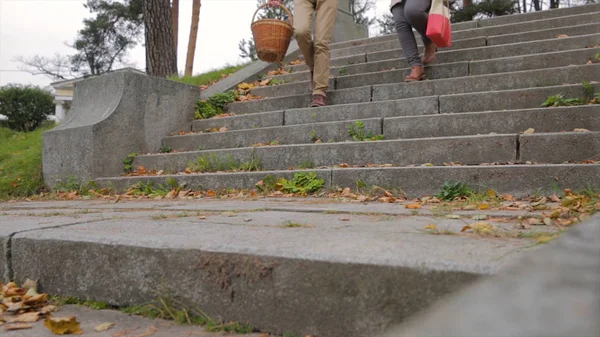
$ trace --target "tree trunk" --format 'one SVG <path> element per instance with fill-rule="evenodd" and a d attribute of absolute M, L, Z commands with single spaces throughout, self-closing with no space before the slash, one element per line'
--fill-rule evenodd
<path fill-rule="evenodd" d="M 174 45 L 176 57 L 177 57 L 178 51 L 178 29 L 179 19 L 178 21 L 179 15 L 179 0 L 172 0 L 172 15 L 173 29 Z"/>
<path fill-rule="evenodd" d="M 472 0 L 463 0 L 463 8 L 466 8 L 472 6 L 473 3 Z"/>
<path fill-rule="evenodd" d="M 185 71 L 185 76 L 192 76 L 193 70 L 193 66 L 194 58 L 196 47 L 196 43 L 198 32 L 199 17 L 200 15 L 201 0 L 193 0 L 192 16 L 190 33 L 189 38 L 187 55 Z"/>
<path fill-rule="evenodd" d="M 522 13 L 526 13 L 527 11 L 527 7 L 526 9 L 527 5 L 526 0 L 523 0 L 522 3 L 523 6 L 521 14 Z"/>
<path fill-rule="evenodd" d="M 148 75 L 166 78 L 177 73 L 177 62 L 174 42 L 171 7 L 169 1 L 161 0 L 144 0 L 144 9 L 143 13 L 145 28 L 146 57 L 147 57 L 146 71 Z"/>

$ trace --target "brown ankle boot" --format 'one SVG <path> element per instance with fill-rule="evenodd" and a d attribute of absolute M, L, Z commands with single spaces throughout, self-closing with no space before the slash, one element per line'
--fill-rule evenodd
<path fill-rule="evenodd" d="M 411 74 L 406 77 L 405 78 L 405 82 L 408 82 L 419 81 L 423 79 L 425 74 L 424 67 L 422 66 L 415 66 L 411 67 Z"/>
<path fill-rule="evenodd" d="M 313 94 L 313 99 L 311 105 L 309 106 L 314 107 L 320 107 L 325 106 L 327 105 L 326 101 L 326 97 L 322 95 L 316 94 L 314 96 Z"/>
<path fill-rule="evenodd" d="M 432 42 L 425 46 L 423 61 L 425 65 L 432 62 L 436 59 L 437 46 Z"/>

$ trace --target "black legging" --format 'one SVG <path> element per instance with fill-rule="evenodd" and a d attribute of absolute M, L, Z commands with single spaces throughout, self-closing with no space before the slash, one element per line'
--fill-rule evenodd
<path fill-rule="evenodd" d="M 395 23 L 397 34 L 404 54 L 410 66 L 424 66 L 419 54 L 417 44 L 415 37 L 412 30 L 413 26 L 419 32 L 425 45 L 427 45 L 432 42 L 427 38 L 426 34 L 428 15 L 431 5 L 431 0 L 405 0 L 391 8 Z"/>

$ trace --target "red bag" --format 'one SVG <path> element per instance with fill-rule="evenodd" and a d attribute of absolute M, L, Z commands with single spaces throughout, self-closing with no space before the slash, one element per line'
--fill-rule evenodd
<path fill-rule="evenodd" d="M 429 39 L 439 47 L 452 47 L 452 39 L 449 7 L 444 6 L 444 0 L 432 0 L 431 8 L 430 9 L 428 19 L 426 34 Z"/>

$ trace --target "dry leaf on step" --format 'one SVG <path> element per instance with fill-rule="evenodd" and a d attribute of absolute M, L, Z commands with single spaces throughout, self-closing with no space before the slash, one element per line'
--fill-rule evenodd
<path fill-rule="evenodd" d="M 95 331 L 100 332 L 105 331 L 109 329 L 115 325 L 115 323 L 107 322 L 100 324 L 94 328 Z"/>
<path fill-rule="evenodd" d="M 18 315 L 14 317 L 6 318 L 6 322 L 9 323 L 31 323 L 36 322 L 40 319 L 40 314 L 37 312 L 29 312 L 31 313 L 26 313 Z"/>
<path fill-rule="evenodd" d="M 60 335 L 71 334 L 80 334 L 84 333 L 80 329 L 80 323 L 77 321 L 75 316 L 71 316 L 69 317 L 51 317 L 47 318 L 44 322 L 45 327 L 49 329 L 52 333 Z"/>
<path fill-rule="evenodd" d="M 8 331 L 13 330 L 29 329 L 33 327 L 32 325 L 25 323 L 15 323 L 11 324 L 6 324 L 4 328 L 4 329 Z"/>
<path fill-rule="evenodd" d="M 526 130 L 522 133 L 525 134 L 534 134 L 535 130 L 534 128 L 530 128 Z"/>
<path fill-rule="evenodd" d="M 134 337 L 147 337 L 152 335 L 159 330 L 154 326 L 149 326 L 146 331 L 140 334 L 133 336 Z"/>

